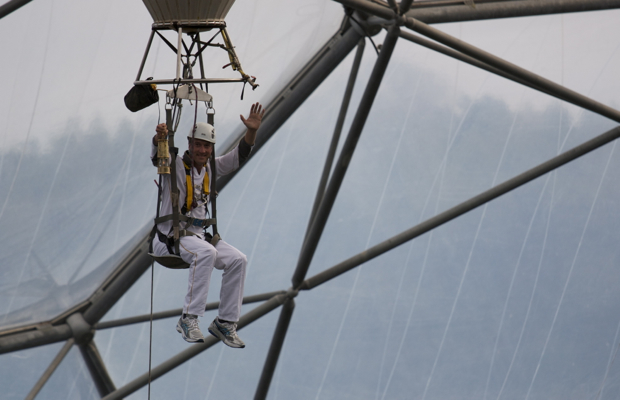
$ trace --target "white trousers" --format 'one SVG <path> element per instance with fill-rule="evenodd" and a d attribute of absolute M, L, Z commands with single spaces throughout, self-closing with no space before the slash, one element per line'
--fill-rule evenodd
<path fill-rule="evenodd" d="M 194 236 L 187 236 L 180 239 L 179 249 L 181 258 L 189 264 L 188 288 L 182 313 L 204 316 L 211 275 L 214 267 L 223 271 L 218 315 L 220 319 L 235 322 L 239 320 L 241 309 L 246 271 L 247 257 L 241 252 L 221 239 L 215 247 L 201 238 Z M 159 256 L 169 254 L 166 245 L 162 243 L 155 237 L 153 241 L 153 252 Z"/>

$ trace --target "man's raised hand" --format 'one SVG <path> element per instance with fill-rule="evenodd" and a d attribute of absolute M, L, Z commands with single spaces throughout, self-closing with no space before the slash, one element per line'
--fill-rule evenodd
<path fill-rule="evenodd" d="M 248 130 L 256 131 L 260 127 L 262 119 L 264 115 L 266 110 L 262 108 L 261 104 L 257 102 L 251 106 L 250 114 L 247 119 L 241 114 L 240 117 L 242 121 Z"/>

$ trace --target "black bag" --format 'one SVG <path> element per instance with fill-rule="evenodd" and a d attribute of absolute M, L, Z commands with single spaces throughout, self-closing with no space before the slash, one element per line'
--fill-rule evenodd
<path fill-rule="evenodd" d="M 125 96 L 124 99 L 125 104 L 128 109 L 133 112 L 136 112 L 145 108 L 159 101 L 159 96 L 157 90 L 152 87 L 149 83 L 148 85 L 134 85 Z M 152 80 L 152 78 L 148 78 L 147 80 Z"/>

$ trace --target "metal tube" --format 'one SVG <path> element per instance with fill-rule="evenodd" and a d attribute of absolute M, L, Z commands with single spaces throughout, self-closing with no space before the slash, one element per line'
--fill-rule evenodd
<path fill-rule="evenodd" d="M 181 62 L 182 46 L 182 27 L 178 26 L 178 32 L 177 53 L 177 59 L 176 80 L 180 80 L 181 76 L 181 66 L 182 60 Z"/>
<path fill-rule="evenodd" d="M 373 15 L 378 16 L 387 20 L 393 20 L 395 17 L 393 10 L 383 5 L 378 4 L 374 2 L 362 0 L 333 0 L 345 6 L 368 13 Z"/>
<path fill-rule="evenodd" d="M 283 305 L 279 319 L 273 335 L 272 340 L 257 388 L 254 399 L 257 400 L 266 399 L 270 385 L 279 357 L 286 335 L 295 306 L 294 298 L 289 298 Z"/>
<path fill-rule="evenodd" d="M 100 396 L 103 397 L 117 389 L 108 373 L 104 363 L 97 348 L 95 343 L 92 340 L 87 343 L 79 345 L 79 347 L 86 365 L 94 382 Z"/>
<path fill-rule="evenodd" d="M 205 79 L 204 63 L 201 49 L 198 53 L 200 71 L 201 75 L 201 79 Z M 196 33 L 197 37 L 198 43 L 200 43 L 200 32 Z M 200 46 L 201 45 L 197 46 L 200 47 Z"/>
<path fill-rule="evenodd" d="M 136 79 L 136 81 L 140 81 L 141 74 L 142 74 L 145 63 L 149 53 L 152 42 L 154 37 L 155 31 L 152 30 L 143 56 Z"/>
<path fill-rule="evenodd" d="M 408 12 L 411 7 L 413 0 L 402 0 L 400 3 L 400 13 L 402 14 Z"/>
<path fill-rule="evenodd" d="M 180 112 L 180 108 L 175 111 L 174 116 L 171 108 L 166 108 L 166 123 L 168 131 L 168 137 L 170 152 L 170 194 L 172 209 L 172 236 L 174 239 L 174 248 L 176 254 L 180 254 L 179 250 L 180 232 L 179 220 L 180 208 L 179 201 L 180 191 L 178 185 L 176 170 L 177 166 L 176 160 L 178 156 L 178 148 L 175 147 L 175 143 L 174 141 L 176 125 L 175 120 Z M 175 102 L 181 101 L 177 99 Z"/>
<path fill-rule="evenodd" d="M 24 400 L 34 400 L 34 399 L 57 368 L 68 353 L 72 347 L 74 343 L 74 339 L 70 338 L 64 345 L 48 367 L 28 394 Z"/>
<path fill-rule="evenodd" d="M 365 46 L 365 38 L 361 38 L 359 42 L 347 84 L 336 124 L 320 180 L 306 231 L 307 236 L 323 196 L 331 170 L 335 154 L 339 141 L 341 132 L 343 127 L 351 97 L 361 62 Z"/>
<path fill-rule="evenodd" d="M 412 9 L 405 15 L 423 21 L 428 24 L 492 19 L 554 14 L 603 10 L 620 8 L 620 0 L 522 0 L 520 1 L 511 1 L 482 4 L 475 2 L 475 8 L 466 5 L 452 6 L 441 6 L 430 8 Z"/>
<path fill-rule="evenodd" d="M 551 93 L 555 93 L 563 97 L 572 103 L 586 109 L 607 117 L 617 122 L 620 122 L 620 111 L 614 109 L 589 98 L 549 80 L 524 69 L 456 38 L 413 18 L 405 18 L 405 26 L 421 34 L 479 60 L 485 63 L 526 81 Z"/>
<path fill-rule="evenodd" d="M 395 13 L 399 14 L 399 7 L 395 0 L 387 0 L 388 3 L 390 7 Z"/>
<path fill-rule="evenodd" d="M 607 117 L 620 123 L 620 112 L 593 100 L 504 60 L 464 42 L 413 18 L 407 17 L 400 20 L 407 27 L 421 34 L 503 71 L 508 73 L 533 85 L 568 101 L 579 106 Z M 365 1 L 357 0 L 336 0 L 344 5 L 367 12 L 388 20 L 395 17 L 389 8 Z M 613 2 L 619 0 L 607 0 Z"/>
<path fill-rule="evenodd" d="M 16 10 L 29 3 L 32 0 L 13 0 L 7 2 L 1 6 L 0 7 L 0 19 L 11 13 Z"/>
<path fill-rule="evenodd" d="M 152 369 L 151 374 L 151 380 L 155 380 L 178 366 L 211 347 L 220 341 L 212 336 L 207 336 L 203 344 L 195 344 L 173 357 Z M 288 297 L 284 294 L 281 294 L 260 305 L 254 309 L 242 316 L 238 322 L 238 330 L 253 322 L 283 304 Z M 115 391 L 104 397 L 105 400 L 121 399 L 133 393 L 148 384 L 148 372 L 147 372 Z"/>
<path fill-rule="evenodd" d="M 108 277 L 88 300 L 85 304 L 90 304 L 87 310 L 79 304 L 71 313 L 64 313 L 59 317 L 54 318 L 51 322 L 47 322 L 36 325 L 30 330 L 24 330 L 0 337 L 0 354 L 67 340 L 73 336 L 73 332 L 70 326 L 63 322 L 76 312 L 83 311 L 84 320 L 88 325 L 92 325 L 104 316 L 116 302 L 151 265 L 152 260 L 148 253 L 148 236 L 143 230 L 135 235 L 129 242 L 128 247 L 133 246 L 131 251 L 121 250 L 126 252 L 112 274 Z"/>
<path fill-rule="evenodd" d="M 72 336 L 72 330 L 67 324 L 63 324 L 55 326 L 51 326 L 44 324 L 40 324 L 40 328 L 34 330 L 16 333 L 11 335 L 0 337 L 0 354 L 2 354 L 10 352 L 53 343 L 70 339 Z"/>
<path fill-rule="evenodd" d="M 400 37 L 448 56 L 482 69 L 531 88 L 545 93 L 565 101 L 568 101 L 564 97 L 557 94 L 551 93 L 527 81 L 523 80 L 503 71 L 493 67 L 478 60 L 445 46 L 439 44 L 435 42 L 413 34 L 410 32 L 401 30 Z"/>
<path fill-rule="evenodd" d="M 460 6 L 469 2 L 467 1 L 474 2 L 474 0 L 424 0 L 426 1 L 419 2 L 419 1 L 412 4 L 411 8 L 422 8 L 435 7 L 456 6 L 454 5 Z M 522 0 L 475 0 L 475 7 L 482 3 L 494 3 L 510 1 L 524 1 Z"/>
<path fill-rule="evenodd" d="M 557 168 L 598 148 L 620 137 L 620 126 L 619 126 L 596 137 L 545 162 L 466 201 L 401 233 L 366 250 L 308 279 L 300 286 L 300 290 L 309 290 L 338 276 L 394 248 L 466 213 Z"/>
<path fill-rule="evenodd" d="M 245 80 L 240 78 L 206 78 L 204 79 L 183 79 L 183 83 L 236 83 L 245 82 Z M 160 79 L 156 80 L 152 80 L 134 81 L 133 84 L 136 85 L 143 85 L 158 84 L 158 85 L 175 84 L 179 82 L 174 79 Z"/>
<path fill-rule="evenodd" d="M 428 8 L 421 8 L 413 7 L 404 15 L 431 24 L 513 17 L 528 16 L 613 9 L 620 8 L 620 0 L 522 0 L 514 1 L 499 2 L 488 4 L 480 4 L 476 2 L 476 7 L 472 8 L 466 5 L 456 6 L 440 6 Z M 353 0 L 334 0 L 344 5 L 390 20 L 394 17 L 393 9 L 371 1 Z"/>
<path fill-rule="evenodd" d="M 293 288 L 297 288 L 303 281 L 310 264 L 342 182 L 373 103 L 396 43 L 400 29 L 397 25 L 392 25 L 389 29 L 361 100 L 351 126 L 347 139 L 343 145 L 339 159 L 334 168 L 332 176 L 314 221 L 301 250 L 296 269 L 292 278 Z"/>
<path fill-rule="evenodd" d="M 102 322 L 99 323 L 94 326 L 95 329 L 99 330 L 128 325 L 138 323 L 150 321 L 150 314 L 146 314 L 137 316 L 115 320 Z M 241 304 L 248 304 L 267 300 L 276 295 L 286 293 L 286 291 L 276 291 L 257 295 L 244 297 Z M 182 308 L 153 313 L 153 320 L 156 320 L 180 316 L 182 312 Z M 206 304 L 205 311 L 218 309 L 220 302 L 212 302 Z"/>

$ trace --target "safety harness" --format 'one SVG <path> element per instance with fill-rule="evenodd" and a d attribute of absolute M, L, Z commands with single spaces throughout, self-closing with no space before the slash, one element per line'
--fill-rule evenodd
<path fill-rule="evenodd" d="M 188 164 L 184 158 L 183 162 L 186 178 L 186 186 L 187 190 L 186 195 L 186 202 L 183 206 L 181 210 L 181 214 L 186 214 L 188 210 L 191 210 L 196 207 L 193 205 L 193 201 L 194 191 L 189 189 L 193 187 L 193 181 L 192 177 L 191 168 Z M 209 189 L 209 175 L 205 172 L 203 184 L 203 193 L 206 197 L 210 194 Z"/>
<path fill-rule="evenodd" d="M 204 229 L 216 224 L 215 218 L 202 219 L 186 216 L 187 212 L 195 208 L 194 201 L 194 194 L 191 168 L 184 159 L 183 163 L 186 177 L 186 200 L 181 209 L 179 216 L 178 215 L 179 221 L 186 222 L 186 228 L 192 226 Z M 205 196 L 210 196 L 209 183 L 209 175 L 205 172 L 202 191 Z M 154 221 L 156 225 L 173 219 L 173 214 L 160 217 L 156 217 Z M 164 243 L 168 243 L 169 241 L 164 239 L 170 238 L 157 229 L 159 239 Z M 179 231 L 181 237 L 195 235 L 195 234 L 186 229 Z M 168 247 L 171 254 L 176 252 L 170 248 L 172 247 L 168 244 Z"/>
<path fill-rule="evenodd" d="M 176 172 L 176 159 L 178 155 L 178 148 L 174 147 L 174 131 L 172 122 L 174 119 L 171 108 L 166 108 L 166 122 L 168 129 L 168 137 L 161 149 L 158 142 L 158 155 L 152 162 L 158 166 L 159 172 L 157 211 L 150 237 L 149 246 L 149 253 L 157 262 L 166 267 L 174 269 L 184 269 L 190 266 L 180 257 L 179 244 L 181 238 L 185 236 L 193 236 L 197 234 L 187 229 L 191 226 L 202 228 L 206 238 L 214 247 L 220 239 L 217 229 L 215 191 L 217 170 L 216 172 L 215 153 L 214 147 L 209 160 L 211 169 L 213 193 L 210 192 L 209 174 L 205 170 L 205 177 L 203 183 L 203 193 L 209 196 L 211 205 L 211 218 L 203 219 L 190 217 L 185 214 L 193 209 L 194 197 L 191 160 L 183 160 L 186 178 L 186 200 L 180 209 L 179 204 L 179 191 Z M 170 175 L 170 194 L 172 206 L 172 214 L 160 216 L 160 212 L 162 196 L 162 177 L 165 173 Z M 162 256 L 154 255 L 152 241 L 156 237 L 167 246 L 169 254 Z M 166 235 L 158 229 L 158 224 L 172 220 L 172 228 Z M 209 123 L 213 124 L 213 114 L 207 114 Z M 206 232 L 208 226 L 213 226 L 213 234 Z M 180 222 L 185 222 L 185 229 L 180 229 Z M 168 154 L 170 162 L 170 166 L 167 165 Z"/>

